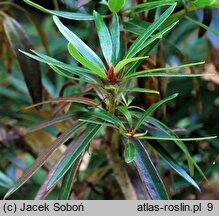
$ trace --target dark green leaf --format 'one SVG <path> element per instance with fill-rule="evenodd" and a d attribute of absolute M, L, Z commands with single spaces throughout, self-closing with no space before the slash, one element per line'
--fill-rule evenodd
<path fill-rule="evenodd" d="M 128 122 L 131 128 L 132 128 L 133 124 L 132 118 L 131 114 L 127 108 L 122 106 L 118 106 L 116 109 L 118 110 L 124 115 Z"/>
<path fill-rule="evenodd" d="M 93 16 L 81 13 L 78 13 L 63 11 L 49 10 L 29 0 L 25 0 L 23 1 L 30 5 L 44 12 L 49 14 L 54 15 L 68 19 L 77 20 L 93 20 Z"/>
<path fill-rule="evenodd" d="M 145 32 L 136 39 L 129 49 L 126 55 L 126 58 L 130 58 L 134 56 L 136 54 L 136 50 L 151 36 L 151 34 L 157 30 L 161 25 L 170 15 L 173 11 L 176 6 L 176 4 L 174 4 L 168 8 L 161 16 L 147 28 Z"/>
<path fill-rule="evenodd" d="M 140 140 L 134 139 L 130 140 L 135 146 L 136 151 L 134 159 L 134 163 L 138 171 L 142 181 L 146 187 L 151 199 L 156 200 L 165 200 L 169 199 L 166 189 L 158 172 L 148 153 L 143 144 Z"/>
<path fill-rule="evenodd" d="M 95 11 L 94 10 L 93 14 L 96 26 L 99 39 L 101 48 L 104 56 L 108 64 L 108 65 L 112 65 L 112 61 L 113 49 L 111 37 L 108 29 L 103 19 L 99 13 Z"/>
<path fill-rule="evenodd" d="M 23 55 L 19 52 L 19 49 L 26 50 L 28 50 L 32 48 L 31 42 L 20 24 L 14 19 L 6 15 L 5 14 L 3 21 L 3 26 L 12 51 L 15 55 L 17 59 L 24 77 L 26 85 L 27 85 L 29 92 L 34 103 L 36 103 L 42 101 L 42 89 L 41 76 L 41 72 L 39 63 L 28 58 Z"/>
<path fill-rule="evenodd" d="M 173 158 L 168 152 L 168 151 L 165 150 L 160 143 L 156 142 L 150 142 L 150 144 L 159 154 L 162 159 L 167 163 L 181 176 L 192 185 L 199 190 L 200 190 L 199 186 L 197 184 L 187 173 Z"/>
<path fill-rule="evenodd" d="M 178 96 L 178 94 L 174 94 L 157 102 L 149 107 L 142 115 L 138 121 L 135 128 L 135 132 L 138 129 L 148 116 L 156 109 L 164 103 L 168 101 L 173 99 Z"/>
<path fill-rule="evenodd" d="M 53 16 L 54 21 L 59 30 L 68 41 L 75 46 L 78 52 L 89 61 L 93 64 L 98 67 L 102 70 L 104 71 L 104 65 L 102 61 L 96 54 L 93 50 L 92 50 L 78 37 L 65 26 L 63 25 L 59 19 L 55 16 Z"/>
<path fill-rule="evenodd" d="M 7 193 L 4 198 L 5 199 L 8 197 L 18 189 L 35 173 L 48 159 L 57 149 L 60 145 L 64 144 L 79 128 L 86 124 L 87 123 L 81 122 L 77 124 L 76 124 L 61 135 L 45 150 L 40 154 L 40 155 L 34 162 L 26 171 L 22 176 L 22 177 L 17 180 L 13 186 Z"/>
<path fill-rule="evenodd" d="M 120 29 L 119 18 L 117 14 L 115 13 L 114 12 L 113 17 L 112 24 L 110 32 L 111 33 L 112 43 L 112 62 L 113 66 L 115 66 L 119 59 L 120 47 Z"/>
<path fill-rule="evenodd" d="M 68 152 L 63 159 L 59 164 L 48 183 L 47 189 L 49 190 L 54 185 L 55 185 L 58 180 L 65 174 L 74 163 L 76 160 L 81 154 L 85 149 L 89 143 L 94 137 L 97 133 L 101 126 L 102 125 L 90 125 L 82 135 L 74 142 L 74 146 L 73 144 L 72 147 L 71 151 Z"/>

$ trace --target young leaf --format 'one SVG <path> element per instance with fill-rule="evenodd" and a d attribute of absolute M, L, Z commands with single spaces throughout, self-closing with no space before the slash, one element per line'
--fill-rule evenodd
<path fill-rule="evenodd" d="M 141 46 L 151 35 L 154 32 L 158 29 L 161 25 L 170 15 L 173 11 L 176 6 L 176 2 L 175 4 L 173 4 L 154 22 L 147 28 L 145 32 L 136 39 L 129 49 L 126 55 L 126 58 L 130 58 L 134 56 L 136 54 L 136 50 L 138 50 L 139 46 Z"/>
<path fill-rule="evenodd" d="M 112 42 L 112 62 L 113 66 L 115 66 L 119 59 L 120 47 L 120 29 L 119 18 L 117 14 L 115 13 L 114 12 L 113 16 L 111 29 L 110 30 Z"/>
<path fill-rule="evenodd" d="M 23 0 L 23 1 L 32 6 L 44 12 L 49 14 L 54 15 L 68 19 L 77 20 L 93 20 L 93 16 L 81 13 L 68 12 L 64 11 L 49 10 L 29 0 Z"/>
<path fill-rule="evenodd" d="M 132 118 L 131 114 L 128 109 L 122 106 L 118 106 L 116 109 L 118 110 L 124 115 L 128 122 L 131 128 L 132 128 L 133 124 Z"/>
<path fill-rule="evenodd" d="M 42 91 L 41 72 L 39 63 L 28 58 L 23 55 L 19 52 L 19 49 L 28 50 L 32 48 L 32 46 L 28 36 L 27 36 L 22 27 L 16 20 L 6 15 L 3 18 L 3 27 L 11 49 L 17 59 L 24 77 L 24 79 L 33 102 L 36 103 L 42 101 Z"/>
<path fill-rule="evenodd" d="M 66 27 L 61 22 L 56 16 L 53 16 L 53 19 L 56 25 L 59 30 L 68 41 L 75 46 L 75 47 L 80 54 L 90 62 L 104 71 L 104 65 L 101 59 L 97 56 L 95 52 L 88 47 L 83 41 Z"/>
<path fill-rule="evenodd" d="M 123 152 L 124 158 L 126 163 L 130 163 L 133 162 L 135 155 L 136 150 L 134 145 L 133 144 L 129 142 L 130 143 L 125 144 L 124 154 Z"/>
<path fill-rule="evenodd" d="M 144 56 L 146 57 L 141 57 L 131 58 L 125 59 L 119 62 L 118 63 L 115 67 L 114 70 L 115 75 L 117 72 L 118 72 L 124 67 L 128 64 L 132 62 L 148 58 L 150 56 Z"/>
<path fill-rule="evenodd" d="M 125 0 L 108 0 L 108 6 L 111 11 L 111 12 L 116 13 L 120 10 L 121 10 L 121 9 L 124 5 L 125 4 Z"/>
<path fill-rule="evenodd" d="M 143 144 L 140 140 L 136 139 L 132 139 L 131 141 L 135 146 L 136 151 L 134 159 L 134 163 L 138 171 L 142 181 L 146 187 L 149 194 L 152 200 L 168 200 L 169 198 L 166 189 L 158 172 L 148 153 Z"/>
<path fill-rule="evenodd" d="M 98 131 L 101 127 L 101 125 L 90 125 L 82 135 L 76 140 L 74 145 L 72 146 L 72 150 L 68 152 L 68 153 L 63 159 L 58 166 L 53 174 L 53 175 L 48 183 L 47 189 L 49 190 L 54 185 L 55 185 L 58 180 L 66 173 L 76 160 L 81 154 L 85 149 L 89 143 L 94 137 L 97 133 Z"/>
<path fill-rule="evenodd" d="M 148 116 L 156 109 L 164 103 L 168 101 L 173 99 L 178 96 L 178 94 L 174 94 L 157 102 L 149 107 L 142 115 L 138 121 L 135 128 L 135 132 L 138 129 Z"/>
<path fill-rule="evenodd" d="M 44 151 L 40 154 L 40 155 L 34 162 L 26 171 L 15 183 L 6 194 L 4 198 L 5 199 L 8 197 L 18 189 L 35 173 L 48 159 L 52 154 L 52 153 L 56 151 L 58 147 L 66 142 L 78 129 L 86 124 L 87 123 L 81 122 L 74 125 L 74 126 L 69 129 L 64 133 L 57 138 L 51 146 L 50 146 Z"/>
<path fill-rule="evenodd" d="M 82 56 L 80 54 L 77 50 L 73 44 L 69 43 L 68 44 L 68 50 L 71 55 L 79 62 L 83 65 L 88 68 L 99 76 L 103 78 L 106 78 L 106 76 L 105 72 L 101 70 L 101 69 L 94 65 L 92 63 Z"/>
<path fill-rule="evenodd" d="M 94 10 L 93 14 L 96 26 L 99 39 L 101 48 L 104 56 L 108 64 L 108 65 L 112 65 L 112 57 L 113 53 L 112 46 L 112 42 L 110 34 L 108 29 L 103 19 L 99 13 L 95 11 Z"/>

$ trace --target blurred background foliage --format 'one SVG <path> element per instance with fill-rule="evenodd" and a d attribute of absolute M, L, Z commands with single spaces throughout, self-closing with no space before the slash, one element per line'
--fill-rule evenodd
<path fill-rule="evenodd" d="M 16 53 L 7 37 L 5 24 L 5 14 L 18 23 L 16 31 L 22 30 L 32 45 L 23 40 L 24 46 L 32 47 L 37 51 L 44 52 L 55 58 L 71 64 L 76 64 L 66 50 L 66 42 L 54 25 L 51 16 L 29 6 L 20 0 L 0 1 L 0 4 L 0 129 L 0 197 L 2 197 L 15 181 L 34 160 L 40 152 L 44 149 L 63 131 L 67 128 L 69 122 L 58 123 L 43 130 L 36 131 L 31 133 L 25 133 L 26 128 L 36 125 L 44 120 L 49 119 L 61 106 L 50 105 L 40 110 L 34 109 L 19 111 L 29 104 L 64 95 L 79 94 L 83 89 L 83 84 L 68 81 L 55 73 L 44 64 L 34 63 L 28 63 L 28 58 Z M 185 4 L 181 4 L 176 10 L 181 11 L 187 9 L 187 15 L 181 17 L 180 21 L 174 29 L 167 33 L 157 47 L 150 54 L 150 59 L 142 64 L 141 68 L 160 67 L 204 60 L 205 64 L 195 69 L 188 69 L 187 73 L 215 73 L 215 76 L 206 76 L 200 79 L 182 79 L 152 78 L 139 81 L 138 85 L 142 87 L 149 87 L 161 91 L 161 98 L 179 91 L 179 96 L 172 104 L 157 111 L 153 114 L 172 128 L 185 128 L 181 133 L 194 137 L 201 136 L 218 135 L 219 125 L 219 38 L 210 32 L 204 30 L 189 20 L 187 16 L 199 21 L 219 32 L 219 10 L 208 7 L 189 11 L 189 6 Z M 159 166 L 159 170 L 173 199 L 219 199 L 219 138 L 210 141 L 188 142 L 188 147 L 193 157 L 203 170 L 209 180 L 208 185 L 198 174 L 195 178 L 202 188 L 202 194 L 194 189 L 165 165 L 156 155 L 153 156 Z M 100 140 L 96 139 L 94 145 L 93 154 L 87 154 L 80 168 L 80 172 L 75 183 L 71 199 L 123 199 L 123 196 L 104 154 L 101 152 Z M 45 8 L 51 9 L 72 11 L 79 10 L 86 13 L 92 14 L 92 10 L 97 10 L 104 14 L 108 14 L 108 8 L 104 5 L 104 1 L 74 0 L 56 0 L 46 1 L 34 0 Z M 56 159 L 55 154 L 19 191 L 10 197 L 12 199 L 33 199 L 43 180 Z M 62 19 L 63 22 L 91 47 L 96 48 L 98 43 L 96 34 L 93 30 L 93 23 L 88 21 L 76 21 Z M 124 31 L 129 38 L 129 32 L 140 34 L 142 29 L 157 16 L 155 9 L 148 13 L 142 12 L 138 16 L 134 13 L 130 13 L 131 20 L 122 15 Z M 160 98 L 154 96 L 142 94 L 136 95 L 136 104 L 146 108 Z M 185 159 L 174 145 L 168 145 L 168 150 L 174 158 L 178 158 L 178 162 L 184 166 Z M 126 7 L 145 2 L 140 0 L 126 1 Z M 59 190 L 55 190 L 47 198 L 56 200 Z M 25 70 L 38 72 L 28 77 Z M 135 175 L 131 169 L 127 168 L 130 176 L 134 179 Z M 74 105 L 72 109 L 80 111 L 80 105 Z M 64 151 L 64 147 L 57 152 L 57 156 Z M 38 79 L 41 73 L 42 79 L 42 85 Z M 33 90 L 24 81 L 31 83 Z M 21 32 L 17 39 L 24 37 Z M 35 90 L 38 91 L 38 96 L 34 95 Z M 141 197 L 141 190 L 137 196 Z"/>

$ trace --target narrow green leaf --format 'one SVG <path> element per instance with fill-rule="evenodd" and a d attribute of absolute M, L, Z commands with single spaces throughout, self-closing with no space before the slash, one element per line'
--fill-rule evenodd
<path fill-rule="evenodd" d="M 23 0 L 23 1 L 32 6 L 44 12 L 49 14 L 54 15 L 68 19 L 77 20 L 93 20 L 93 16 L 81 13 L 78 13 L 63 11 L 49 10 L 29 0 Z"/>
<path fill-rule="evenodd" d="M 32 48 L 32 46 L 29 38 L 22 27 L 16 20 L 11 17 L 4 15 L 3 18 L 3 26 L 8 42 L 10 45 L 11 50 L 14 54 L 18 62 L 23 75 L 24 79 L 33 102 L 36 103 L 42 101 L 42 91 L 41 72 L 39 63 L 30 59 L 23 55 L 19 52 L 19 49 L 28 50 Z"/>
<path fill-rule="evenodd" d="M 122 89 L 122 92 L 136 92 L 149 93 L 160 94 L 160 92 L 158 91 L 153 90 L 144 88 L 132 88 L 128 89 Z"/>
<path fill-rule="evenodd" d="M 128 66 L 127 70 L 123 73 L 123 77 L 125 77 L 130 74 L 133 73 L 140 64 L 142 60 L 140 60 L 135 62 L 134 62 L 129 65 L 131 66 Z M 159 40 L 156 40 L 153 42 L 144 49 L 142 50 L 138 56 L 138 57 L 142 57 L 148 54 L 159 42 Z"/>
<path fill-rule="evenodd" d="M 101 127 L 101 125 L 90 125 L 82 135 L 83 136 L 80 136 L 75 144 L 72 149 L 63 159 L 59 164 L 48 183 L 47 190 L 48 188 L 48 190 L 54 186 L 59 179 L 65 175 L 65 174 L 85 149 L 89 143 L 94 137 L 97 133 L 98 131 Z"/>
<path fill-rule="evenodd" d="M 142 115 L 138 121 L 135 128 L 135 132 L 138 129 L 148 116 L 156 109 L 164 103 L 173 99 L 178 96 L 178 94 L 174 94 L 157 102 L 149 107 Z"/>
<path fill-rule="evenodd" d="M 132 128 L 133 124 L 132 118 L 131 114 L 127 108 L 123 106 L 119 106 L 115 108 L 118 110 L 124 115 L 128 122 L 130 127 Z"/>
<path fill-rule="evenodd" d="M 129 10 L 136 12 L 142 12 L 146 10 L 149 10 L 162 6 L 172 5 L 170 4 L 177 2 L 177 0 L 168 0 L 162 1 L 164 0 L 160 1 L 159 0 L 157 1 L 153 1 L 140 4 L 138 4 L 134 6 L 127 8 L 126 11 L 131 11 Z"/>
<path fill-rule="evenodd" d="M 120 29 L 119 18 L 117 14 L 115 13 L 113 13 L 112 25 L 110 30 L 112 42 L 112 62 L 113 66 L 115 66 L 119 59 L 120 49 Z"/>
<path fill-rule="evenodd" d="M 73 177 L 75 168 L 75 164 L 73 164 L 65 174 L 63 178 L 62 183 L 60 190 L 59 196 L 59 200 L 68 200 L 70 195 L 73 183 Z"/>
<path fill-rule="evenodd" d="M 126 80 L 131 79 L 135 77 L 135 78 L 140 77 L 156 76 L 165 76 L 167 74 L 166 76 L 178 77 L 190 77 L 203 76 L 203 74 L 192 74 L 176 73 L 157 73 L 157 74 L 154 72 L 166 71 L 170 70 L 174 70 L 178 69 L 185 68 L 198 65 L 204 64 L 206 62 L 199 62 L 195 63 L 185 64 L 177 66 L 176 66 L 165 68 L 158 68 L 146 70 L 141 71 L 133 73 L 129 75 L 127 75 L 124 79 Z"/>
<path fill-rule="evenodd" d="M 112 63 L 113 47 L 111 37 L 108 29 L 103 19 L 99 13 L 95 11 L 94 10 L 93 14 L 96 26 L 99 39 L 101 48 L 104 56 L 108 64 L 108 65 L 112 65 Z"/>
<path fill-rule="evenodd" d="M 106 75 L 104 71 L 103 71 L 99 68 L 93 64 L 88 60 L 82 56 L 80 54 L 77 50 L 73 44 L 69 43 L 68 44 L 68 50 L 71 55 L 79 62 L 83 65 L 88 68 L 99 76 L 103 78 L 106 78 Z"/>
<path fill-rule="evenodd" d="M 194 174 L 194 165 L 196 168 L 205 180 L 207 181 L 207 179 L 205 175 L 197 164 L 193 159 L 188 149 L 184 143 L 182 141 L 178 140 L 173 140 L 175 143 L 182 151 L 185 155 L 188 162 L 190 174 L 192 177 Z M 175 133 L 164 124 L 156 119 L 152 117 L 149 116 L 147 119 L 148 122 L 158 128 L 162 131 L 168 136 L 166 137 L 179 138 Z"/>
<path fill-rule="evenodd" d="M 160 156 L 165 162 L 169 164 L 172 169 L 176 171 L 179 175 L 196 188 L 200 191 L 200 189 L 196 182 L 190 177 L 187 173 L 173 158 L 163 147 L 159 142 L 150 142 L 150 145 L 158 152 Z"/>
<path fill-rule="evenodd" d="M 8 197 L 18 189 L 35 173 L 48 159 L 57 149 L 58 147 L 66 142 L 78 129 L 86 124 L 87 123 L 81 122 L 76 124 L 61 135 L 45 150 L 40 154 L 40 155 L 34 162 L 21 177 L 21 178 L 18 179 L 13 186 L 7 193 L 4 198 L 5 199 Z"/>
<path fill-rule="evenodd" d="M 98 67 L 102 70 L 104 71 L 104 65 L 102 61 L 96 54 L 93 50 L 92 50 L 76 35 L 65 26 L 62 23 L 56 16 L 53 16 L 53 19 L 55 23 L 59 30 L 63 35 L 70 43 L 74 45 L 78 52 L 80 52 L 81 55 L 93 64 Z"/>
<path fill-rule="evenodd" d="M 136 139 L 132 139 L 131 141 L 135 146 L 136 151 L 134 159 L 134 163 L 138 171 L 142 181 L 146 187 L 149 194 L 152 200 L 168 200 L 169 198 L 166 189 L 162 180 L 155 166 L 148 153 L 143 144 L 140 140 Z"/>
<path fill-rule="evenodd" d="M 191 17 L 186 16 L 186 18 L 195 24 L 212 33 L 218 37 L 219 37 L 219 32 L 216 31 L 204 24 L 191 18 Z"/>
<path fill-rule="evenodd" d="M 90 111 L 94 116 L 108 122 L 113 123 L 119 126 L 123 126 L 122 122 L 115 116 L 112 114 L 108 112 L 103 109 L 97 108 L 91 108 Z"/>
<path fill-rule="evenodd" d="M 214 139 L 218 137 L 216 136 L 203 137 L 191 138 L 178 138 L 168 137 L 164 137 L 148 136 L 144 136 L 139 138 L 140 139 L 145 139 L 154 140 L 152 139 L 159 140 L 165 140 L 169 141 L 167 140 L 178 141 L 201 141 L 205 140 Z"/>
<path fill-rule="evenodd" d="M 114 71 L 115 74 L 125 67 L 126 65 L 132 62 L 148 58 L 150 56 L 144 56 L 146 57 L 141 57 L 131 58 L 125 59 L 119 62 L 117 62 L 119 63 L 115 66 Z"/>
<path fill-rule="evenodd" d="M 108 6 L 111 11 L 111 12 L 116 13 L 121 10 L 121 9 L 124 5 L 126 0 L 108 0 Z"/>
<path fill-rule="evenodd" d="M 42 62 L 48 64 L 50 67 L 53 66 L 52 69 L 56 72 L 62 76 L 72 79 L 76 80 L 80 80 L 86 82 L 93 83 L 97 83 L 97 82 L 93 77 L 88 74 L 91 74 L 92 72 L 90 70 L 80 67 L 66 64 L 60 61 L 48 56 L 43 54 L 39 54 L 38 52 L 31 50 L 32 52 L 36 54 L 36 55 L 31 54 L 27 52 L 20 50 L 19 51 L 28 56 L 40 62 Z M 57 67 L 58 67 L 62 69 L 62 71 L 60 71 Z M 76 75 L 80 77 L 80 78 L 75 77 L 74 75 Z M 56 67 L 54 66 L 58 66 Z"/>
<path fill-rule="evenodd" d="M 176 2 L 175 4 L 173 4 L 154 22 L 147 28 L 145 32 L 136 39 L 129 49 L 126 55 L 126 58 L 130 58 L 134 56 L 136 53 L 136 49 L 144 43 L 151 35 L 154 32 L 159 28 L 162 24 L 170 15 L 173 11 L 176 6 Z"/>
<path fill-rule="evenodd" d="M 130 163 L 133 162 L 135 155 L 136 150 L 134 145 L 133 144 L 129 142 L 130 143 L 125 144 L 125 148 L 123 153 L 124 157 L 126 163 Z"/>
<path fill-rule="evenodd" d="M 79 119 L 79 121 L 90 123 L 104 126 L 111 127 L 118 129 L 119 128 L 115 125 L 110 123 L 106 123 L 105 121 L 101 121 L 98 119 L 99 120 L 87 119 Z"/>

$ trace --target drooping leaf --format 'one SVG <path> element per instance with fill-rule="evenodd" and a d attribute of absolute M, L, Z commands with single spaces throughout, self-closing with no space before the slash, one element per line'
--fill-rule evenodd
<path fill-rule="evenodd" d="M 38 106 L 45 104 L 55 103 L 60 102 L 72 102 L 84 104 L 93 106 L 97 106 L 98 104 L 93 100 L 92 99 L 81 96 L 67 96 L 65 97 L 60 97 L 56 99 L 52 99 L 47 101 L 45 101 L 35 104 L 32 105 L 21 109 L 21 110 L 25 110 Z"/>
<path fill-rule="evenodd" d="M 148 58 L 148 56 L 144 56 L 146 57 L 141 57 L 131 58 L 125 59 L 117 63 L 117 64 L 114 69 L 114 73 L 117 73 L 118 72 L 122 69 L 128 64 L 132 62 Z"/>
<path fill-rule="evenodd" d="M 199 186 L 197 184 L 187 173 L 168 152 L 169 151 L 166 151 L 160 143 L 156 142 L 149 142 L 150 145 L 158 152 L 160 156 L 165 162 L 169 164 L 172 169 L 174 170 L 182 177 L 188 182 L 192 185 L 199 190 L 200 190 Z"/>
<path fill-rule="evenodd" d="M 119 18 L 117 14 L 115 13 L 113 13 L 112 25 L 110 30 L 112 42 L 112 62 L 113 66 L 115 66 L 119 59 L 120 47 L 120 29 Z"/>
<path fill-rule="evenodd" d="M 44 12 L 49 14 L 54 15 L 68 19 L 77 20 L 93 20 L 93 16 L 90 15 L 77 12 L 58 11 L 54 10 L 50 10 L 43 7 L 29 0 L 23 0 L 23 1 L 32 6 Z"/>
<path fill-rule="evenodd" d="M 207 182 L 207 179 L 205 175 L 197 164 L 193 159 L 188 149 L 184 143 L 180 140 L 173 140 L 173 141 L 182 151 L 185 155 L 188 162 L 190 174 L 192 177 L 194 174 L 194 165 L 198 171 Z M 167 137 L 178 138 L 179 138 L 175 133 L 164 124 L 156 119 L 152 117 L 149 116 L 147 119 L 148 122 L 158 128 L 165 133 Z"/>
<path fill-rule="evenodd" d="M 26 132 L 28 133 L 43 129 L 44 128 L 52 125 L 56 123 L 64 121 L 68 119 L 70 119 L 76 115 L 76 113 L 71 113 L 73 114 L 67 114 L 55 117 L 45 121 L 39 123 L 35 126 L 31 128 L 28 128 Z"/>
<path fill-rule="evenodd" d="M 65 26 L 62 23 L 56 16 L 53 16 L 53 19 L 55 23 L 59 30 L 63 35 L 70 43 L 74 45 L 78 52 L 85 58 L 93 64 L 98 67 L 102 70 L 104 71 L 104 65 L 102 61 L 96 54 L 93 50 L 92 50 L 77 36 Z"/>
<path fill-rule="evenodd" d="M 127 108 L 123 106 L 117 106 L 116 109 L 118 110 L 124 115 L 128 122 L 131 128 L 132 128 L 133 124 L 132 118 L 131 114 Z"/>
<path fill-rule="evenodd" d="M 208 31 L 219 37 L 219 32 L 218 32 L 206 25 L 200 22 L 195 20 L 190 17 L 186 16 L 187 19 L 195 24 L 199 26 L 207 31 Z"/>
<path fill-rule="evenodd" d="M 134 56 L 136 53 L 136 49 L 144 43 L 151 35 L 154 32 L 158 29 L 161 25 L 170 15 L 173 11 L 176 6 L 176 2 L 175 4 L 173 4 L 154 22 L 147 28 L 145 32 L 136 39 L 129 49 L 126 55 L 126 58 L 130 58 Z"/>
<path fill-rule="evenodd" d="M 18 189 L 35 173 L 48 159 L 57 149 L 60 145 L 64 144 L 79 128 L 87 124 L 83 122 L 81 122 L 76 124 L 61 135 L 45 150 L 44 150 L 34 162 L 26 171 L 15 183 L 6 194 L 4 198 L 5 199 L 8 197 Z"/>
<path fill-rule="evenodd" d="M 153 200 L 168 200 L 169 198 L 166 189 L 158 172 L 146 149 L 141 141 L 137 139 L 132 139 L 131 141 L 135 146 L 136 151 L 134 159 L 134 163 L 138 171 L 142 181 L 144 184 L 150 196 Z"/>
<path fill-rule="evenodd" d="M 108 64 L 108 65 L 112 65 L 113 46 L 112 43 L 111 36 L 107 27 L 102 17 L 98 12 L 94 11 L 93 14 L 96 26 L 99 39 L 101 48 L 104 56 Z"/>
<path fill-rule="evenodd" d="M 36 103 L 42 101 L 42 89 L 41 76 L 41 72 L 39 63 L 28 58 L 22 55 L 19 51 L 19 49 L 26 50 L 28 50 L 32 48 L 31 42 L 30 41 L 27 35 L 24 31 L 21 25 L 14 19 L 6 15 L 5 15 L 3 19 L 3 26 L 11 49 L 17 59 L 24 77 L 24 79 L 31 97 L 33 102 Z"/>
<path fill-rule="evenodd" d="M 135 147 L 132 143 L 128 142 L 130 143 L 125 144 L 125 148 L 123 153 L 124 157 L 126 163 L 130 163 L 133 162 L 135 155 L 136 151 Z"/>
<path fill-rule="evenodd" d="M 48 183 L 47 189 L 49 190 L 54 185 L 55 185 L 58 180 L 66 173 L 73 164 L 75 161 L 81 154 L 85 149 L 89 143 L 94 137 L 97 133 L 98 131 L 101 127 L 101 125 L 90 125 L 82 135 L 77 139 L 72 147 L 71 152 L 70 150 L 66 156 L 65 154 L 65 156 L 58 166 L 53 174 L 53 175 Z"/>
<path fill-rule="evenodd" d="M 137 130 L 149 115 L 156 109 L 164 103 L 173 99 L 179 95 L 177 94 L 172 94 L 174 95 L 170 95 L 170 96 L 159 101 L 150 106 L 142 115 L 138 121 L 135 127 L 135 131 Z"/>
<path fill-rule="evenodd" d="M 108 0 L 108 6 L 111 11 L 111 12 L 116 13 L 120 10 L 121 10 L 121 9 L 124 5 L 126 0 Z"/>
<path fill-rule="evenodd" d="M 80 54 L 77 50 L 73 44 L 69 43 L 68 46 L 68 50 L 71 55 L 79 62 L 83 65 L 88 68 L 92 71 L 99 76 L 103 78 L 106 78 L 106 75 L 104 71 L 103 71 L 99 68 L 93 64 L 81 55 Z"/>

